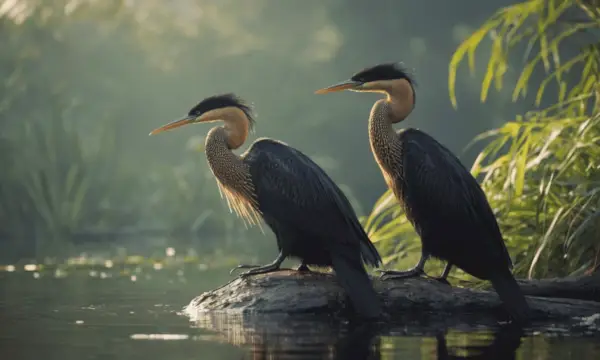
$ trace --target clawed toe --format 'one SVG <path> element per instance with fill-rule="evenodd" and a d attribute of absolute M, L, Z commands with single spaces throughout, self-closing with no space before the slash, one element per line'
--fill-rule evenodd
<path fill-rule="evenodd" d="M 233 273 L 233 272 L 239 269 L 247 269 L 258 268 L 261 266 L 257 265 L 253 265 L 241 264 L 231 269 L 229 273 L 231 276 Z M 246 273 L 239 274 L 241 275 L 249 272 L 244 272 Z"/>
<path fill-rule="evenodd" d="M 270 265 L 261 266 L 257 266 L 247 265 L 245 267 L 239 266 L 236 268 L 252 268 L 254 269 L 239 274 L 239 277 L 244 278 L 253 275 L 263 274 L 278 271 L 280 266 L 272 264 L 268 264 Z"/>
<path fill-rule="evenodd" d="M 257 272 L 253 270 L 248 270 L 250 271 L 243 272 L 239 274 L 238 273 L 238 277 L 243 278 L 245 278 L 252 275 L 258 274 L 261 272 Z"/>
<path fill-rule="evenodd" d="M 277 271 L 279 269 L 270 269 L 259 268 L 251 270 L 239 274 L 239 277 L 244 278 L 253 275 L 264 274 Z"/>

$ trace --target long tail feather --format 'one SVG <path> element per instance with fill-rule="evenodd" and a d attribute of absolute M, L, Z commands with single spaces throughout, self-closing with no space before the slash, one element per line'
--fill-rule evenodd
<path fill-rule="evenodd" d="M 371 281 L 362 264 L 359 260 L 355 262 L 350 262 L 346 257 L 334 254 L 332 257 L 332 266 L 341 285 L 349 297 L 355 310 L 361 317 L 368 318 L 376 318 L 380 316 L 382 311 L 381 304 L 377 294 L 373 288 Z"/>
<path fill-rule="evenodd" d="M 497 273 L 490 278 L 492 285 L 498 294 L 507 311 L 513 320 L 519 323 L 524 324 L 528 323 L 530 319 L 530 308 L 518 284 L 510 271 L 507 268 L 505 272 Z"/>

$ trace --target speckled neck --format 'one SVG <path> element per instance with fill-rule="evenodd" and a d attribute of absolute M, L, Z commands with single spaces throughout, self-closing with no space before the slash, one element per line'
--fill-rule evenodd
<path fill-rule="evenodd" d="M 221 195 L 226 199 L 229 207 L 232 210 L 248 224 L 258 224 L 260 227 L 260 212 L 249 166 L 244 162 L 242 158 L 233 153 L 230 147 L 230 141 L 227 128 L 220 126 L 211 129 L 207 135 L 205 146 L 205 151 L 209 166 L 217 181 Z"/>
<path fill-rule="evenodd" d="M 219 126 L 211 129 L 208 133 L 206 138 L 205 149 L 206 156 L 210 167 L 215 177 L 220 181 L 226 184 L 230 184 L 235 185 L 235 183 L 231 183 L 230 180 L 235 180 L 236 176 L 231 174 L 240 172 L 243 164 L 239 156 L 233 153 L 229 147 L 228 142 L 228 138 L 225 127 Z"/>
<path fill-rule="evenodd" d="M 378 164 L 385 169 L 390 169 L 392 158 L 394 151 L 394 143 L 397 141 L 394 130 L 392 126 L 391 111 L 391 105 L 386 99 L 381 99 L 375 103 L 371 111 L 369 121 L 369 138 L 372 151 Z"/>

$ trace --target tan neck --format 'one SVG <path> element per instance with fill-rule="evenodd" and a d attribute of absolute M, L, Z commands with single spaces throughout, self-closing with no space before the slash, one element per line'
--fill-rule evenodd
<path fill-rule="evenodd" d="M 386 101 L 390 104 L 389 113 L 389 118 L 392 123 L 397 123 L 403 121 L 412 111 L 414 107 L 414 93 L 413 88 L 409 82 L 405 79 L 391 81 L 385 92 L 386 94 Z"/>
<path fill-rule="evenodd" d="M 215 176 L 218 178 L 225 176 L 227 172 L 235 169 L 236 167 L 241 165 L 241 158 L 237 155 L 233 153 L 231 145 L 231 140 L 228 129 L 224 126 L 218 126 L 213 128 L 208 132 L 205 143 L 205 151 L 208 162 Z"/>
<path fill-rule="evenodd" d="M 412 87 L 406 79 L 401 80 L 383 81 L 376 84 L 386 96 L 387 97 L 376 102 L 372 108 L 369 120 L 369 136 L 370 144 L 376 160 L 382 169 L 389 169 L 398 151 L 398 140 L 392 125 L 403 121 L 412 112 L 414 100 L 414 95 Z"/>
<path fill-rule="evenodd" d="M 236 107 L 227 107 L 210 111 L 201 117 L 200 122 L 206 122 L 223 121 L 225 125 L 212 128 L 206 136 L 205 152 L 212 171 L 219 181 L 226 185 L 230 185 L 233 187 L 238 187 L 244 185 L 237 180 L 248 177 L 247 168 L 240 157 L 231 151 L 240 148 L 247 138 L 250 124 L 248 119 L 243 111 Z"/>
<path fill-rule="evenodd" d="M 222 121 L 224 124 L 223 129 L 224 131 L 223 136 L 228 149 L 236 149 L 242 146 L 247 139 L 250 127 L 250 122 L 247 116 L 241 109 L 231 106 L 233 107 L 218 108 L 204 113 L 196 122 L 201 123 Z"/>
<path fill-rule="evenodd" d="M 405 119 L 412 111 L 414 107 L 414 91 L 412 85 L 408 80 L 403 78 L 404 79 L 385 80 L 370 82 L 363 84 L 361 88 L 355 91 L 364 92 L 372 92 L 384 94 L 386 97 L 385 101 L 389 106 L 386 114 L 383 114 L 390 123 L 398 123 Z M 374 105 L 378 106 L 379 102 Z"/>
<path fill-rule="evenodd" d="M 372 151 L 380 164 L 389 152 L 388 146 L 393 142 L 395 133 L 392 125 L 393 123 L 391 115 L 392 109 L 392 103 L 384 98 L 376 102 L 371 110 L 368 126 L 369 138 Z"/>
<path fill-rule="evenodd" d="M 237 215 L 243 218 L 246 223 L 251 224 L 260 224 L 259 210 L 254 186 L 249 167 L 243 160 L 243 158 L 233 153 L 232 149 L 235 144 L 240 144 L 244 142 L 240 140 L 241 135 L 233 134 L 240 137 L 234 142 L 232 141 L 232 129 L 226 125 L 212 128 L 207 135 L 205 147 L 205 151 L 209 166 L 213 174 L 217 180 L 221 195 L 226 199 L 230 209 L 236 212 Z"/>
<path fill-rule="evenodd" d="M 227 107 L 209 111 L 200 116 L 197 122 L 206 122 L 223 121 L 225 125 L 212 128 L 207 134 L 205 146 L 205 151 L 209 166 L 216 179 L 220 190 L 221 196 L 226 198 L 230 209 L 233 210 L 249 224 L 260 224 L 260 212 L 249 166 L 244 162 L 243 158 L 234 154 L 232 150 L 236 149 L 243 145 L 248 135 L 250 124 L 250 120 L 242 110 L 236 107 Z"/>
<path fill-rule="evenodd" d="M 230 149 L 237 149 L 244 144 L 248 136 L 250 124 L 244 112 L 238 108 L 233 107 L 225 108 L 214 116 L 220 116 L 225 124 L 224 127 L 227 138 L 227 144 Z"/>

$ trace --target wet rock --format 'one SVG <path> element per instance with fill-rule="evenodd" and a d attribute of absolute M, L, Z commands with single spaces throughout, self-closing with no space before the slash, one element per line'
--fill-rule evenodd
<path fill-rule="evenodd" d="M 304 273 L 291 270 L 284 270 L 245 278 L 238 278 L 214 290 L 206 292 L 191 301 L 185 310 L 189 314 L 207 312 L 221 312 L 246 314 L 251 313 L 268 313 L 295 314 L 302 313 L 339 315 L 352 314 L 349 302 L 333 274 L 312 272 Z M 439 316 L 439 314 L 456 314 L 505 319 L 506 314 L 495 291 L 478 290 L 448 286 L 437 281 L 424 278 L 382 281 L 373 277 L 373 286 L 379 294 L 387 313 L 395 319 L 410 316 Z M 534 319 L 554 319 L 590 316 L 600 312 L 600 303 L 591 301 L 571 299 L 527 296 Z M 535 288 L 538 292 L 541 286 L 537 282 Z M 551 286 L 557 286 L 555 281 Z"/>

